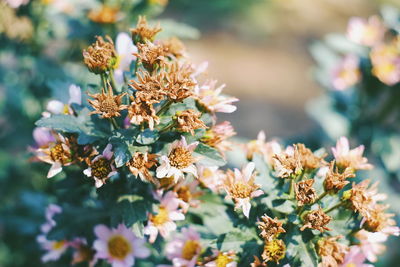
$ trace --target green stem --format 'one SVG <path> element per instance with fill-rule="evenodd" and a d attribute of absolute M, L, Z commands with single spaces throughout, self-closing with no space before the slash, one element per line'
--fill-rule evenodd
<path fill-rule="evenodd" d="M 291 180 L 290 178 L 289 191 L 289 197 L 292 199 L 294 196 L 294 178 L 292 178 Z"/>
<path fill-rule="evenodd" d="M 159 133 L 163 133 L 173 128 L 176 124 L 174 121 L 173 123 L 172 123 L 159 131 Z"/>
<path fill-rule="evenodd" d="M 315 203 L 316 203 L 322 200 L 328 193 L 327 191 L 324 191 L 321 195 L 320 194 L 314 202 Z"/>
<path fill-rule="evenodd" d="M 109 71 L 109 76 L 111 81 L 111 85 L 113 89 L 114 89 L 116 93 L 119 93 L 120 91 L 117 86 L 116 83 L 114 75 L 112 70 Z"/>
<path fill-rule="evenodd" d="M 106 90 L 108 89 L 107 86 L 107 80 L 105 74 L 106 73 L 101 73 L 100 75 L 101 77 L 102 83 L 105 91 Z"/>
<path fill-rule="evenodd" d="M 109 119 L 112 124 L 114 128 L 115 129 L 119 129 L 119 127 L 115 119 L 116 118 L 111 118 Z"/>
<path fill-rule="evenodd" d="M 343 205 L 344 203 L 345 202 L 340 202 L 330 208 L 326 210 L 323 211 L 326 213 L 328 213 Z"/>
<path fill-rule="evenodd" d="M 163 105 L 159 111 L 158 111 L 156 115 L 158 116 L 163 114 L 169 107 L 173 102 L 171 100 L 167 100 L 167 101 L 164 105 L 164 107 Z"/>

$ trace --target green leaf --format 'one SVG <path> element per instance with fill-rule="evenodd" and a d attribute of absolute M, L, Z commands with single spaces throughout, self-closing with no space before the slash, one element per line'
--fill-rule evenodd
<path fill-rule="evenodd" d="M 276 188 L 277 180 L 276 178 L 270 175 L 270 170 L 262 155 L 258 154 L 254 154 L 253 157 L 253 161 L 255 165 L 255 168 L 258 174 L 257 175 L 255 179 L 255 182 L 260 185 L 261 185 L 261 189 L 265 192 L 269 192 L 276 191 L 275 188 Z"/>
<path fill-rule="evenodd" d="M 200 158 L 199 162 L 202 164 L 210 166 L 222 166 L 226 164 L 225 160 L 219 152 L 219 151 L 213 148 L 202 143 L 199 143 L 194 152 Z"/>
<path fill-rule="evenodd" d="M 151 203 L 138 196 L 139 198 L 132 197 L 132 199 L 128 198 L 124 198 L 120 201 L 117 204 L 113 209 L 112 224 L 116 225 L 123 222 L 129 227 L 138 222 L 147 221 L 147 212 L 151 210 Z M 133 199 L 135 201 L 129 201 Z"/>
<path fill-rule="evenodd" d="M 248 229 L 236 229 L 230 232 L 220 235 L 214 242 L 218 250 L 225 251 L 233 250 L 237 252 L 242 250 L 242 246 L 246 243 L 247 243 L 251 241 L 254 245 L 257 245 L 259 239 L 256 233 L 255 232 Z"/>
<path fill-rule="evenodd" d="M 136 142 L 143 145 L 149 145 L 154 143 L 158 140 L 159 136 L 159 134 L 157 131 L 153 131 L 149 129 L 145 129 L 144 131 L 140 132 L 136 138 Z"/>
<path fill-rule="evenodd" d="M 306 238 L 304 233 L 297 230 L 292 231 L 290 236 L 287 236 L 286 241 L 287 248 L 286 252 L 286 256 L 290 262 L 295 262 L 299 264 L 294 266 L 302 266 L 306 267 L 311 266 L 318 266 L 318 258 L 313 241 L 309 238 Z"/>

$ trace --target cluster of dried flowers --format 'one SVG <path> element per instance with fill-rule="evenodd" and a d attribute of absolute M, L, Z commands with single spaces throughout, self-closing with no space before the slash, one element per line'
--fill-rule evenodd
<path fill-rule="evenodd" d="M 301 143 L 283 149 L 276 141 L 266 142 L 264 133 L 260 133 L 258 139 L 237 147 L 246 157 L 243 169 L 225 170 L 219 168 L 225 164 L 225 155 L 233 146 L 229 140 L 235 133 L 229 122 L 217 123 L 216 112 L 232 113 L 236 108 L 233 104 L 237 99 L 220 94 L 224 86 L 216 87 L 216 81 L 200 81 L 207 65 L 196 66 L 188 62 L 184 45 L 177 39 L 159 40 L 155 38 L 162 28 L 149 26 L 145 18 L 141 17 L 136 28 L 131 30 L 131 39 L 122 34 L 115 47 L 111 37 L 100 38 L 83 52 L 84 62 L 90 71 L 99 76 L 100 86 L 87 86 L 87 103 L 83 102 L 80 87 L 70 86 L 70 100 L 66 103 L 55 101 L 50 102 L 34 133 L 37 147 L 34 151 L 38 159 L 52 165 L 48 174 L 49 179 L 64 170 L 68 176 L 59 182 L 68 181 L 72 186 L 64 196 L 63 206 L 50 205 L 38 241 L 47 252 L 42 261 L 55 261 L 72 251 L 72 263 L 86 262 L 91 266 L 106 261 L 114 266 L 131 266 L 145 262 L 160 266 L 217 266 L 265 266 L 272 264 L 296 266 L 337 266 L 375 260 L 382 247 L 380 243 L 390 235 L 398 235 L 399 231 L 382 201 L 384 196 L 377 193 L 376 184 L 369 186 L 368 180 L 355 184 L 357 171 L 373 168 L 363 156 L 363 148 L 350 149 L 347 139 L 341 138 L 333 150 L 334 159 L 327 163 L 326 154 L 313 152 Z M 77 223 L 68 220 L 80 209 Z M 79 192 L 82 202 L 70 196 Z M 126 45 L 118 45 L 123 39 Z"/>

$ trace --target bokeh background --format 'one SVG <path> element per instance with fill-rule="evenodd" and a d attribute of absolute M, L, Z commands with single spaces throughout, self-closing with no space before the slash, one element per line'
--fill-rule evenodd
<path fill-rule="evenodd" d="M 379 7 L 383 4 L 389 4 L 400 7 L 399 0 L 245 0 L 170 0 L 164 12 L 157 12 L 155 19 L 169 19 L 189 25 L 197 29 L 201 34 L 199 38 L 184 40 L 195 63 L 209 61 L 209 76 L 226 84 L 225 93 L 239 98 L 238 109 L 234 114 L 220 115 L 221 119 L 231 120 L 240 137 L 254 139 L 260 130 L 264 130 L 269 138 L 275 136 L 297 140 L 314 132 L 319 127 L 306 112 L 307 103 L 324 92 L 313 79 L 313 68 L 315 64 L 309 52 L 310 45 L 316 40 L 322 39 L 325 34 L 333 32 L 345 32 L 348 20 L 351 16 L 367 16 L 379 13 Z M 57 72 L 57 66 L 62 62 L 50 61 L 45 57 L 34 63 L 28 54 L 34 54 L 37 47 L 21 44 L 17 41 L 9 42 L 4 35 L 4 23 L 6 15 L 3 8 L 0 12 L 0 57 L 0 222 L 0 266 L 43 266 L 40 262 L 40 250 L 34 239 L 43 220 L 43 210 L 47 203 L 51 202 L 52 194 L 60 189 L 48 183 L 44 177 L 47 167 L 39 164 L 31 163 L 27 147 L 33 144 L 32 129 L 51 94 L 52 87 L 62 88 L 62 85 L 49 85 L 44 74 L 52 73 L 54 79 L 65 77 L 63 71 Z M 54 51 L 67 44 L 60 42 L 53 42 L 42 50 L 53 59 L 61 56 Z M 63 53 L 63 57 L 79 57 L 79 54 Z M 99 33 L 100 29 L 94 27 L 92 33 L 86 33 L 92 36 Z M 36 3 L 52 2 L 43 0 L 30 0 Z M 381 266 L 396 266 L 385 262 Z M 165 1 L 149 0 L 149 2 L 167 2 Z M 24 88 L 23 83 L 30 85 Z M 75 41 L 73 45 L 80 46 Z"/>

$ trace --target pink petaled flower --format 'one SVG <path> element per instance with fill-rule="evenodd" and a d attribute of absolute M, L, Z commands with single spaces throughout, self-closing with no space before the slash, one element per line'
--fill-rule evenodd
<path fill-rule="evenodd" d="M 339 65 L 333 70 L 332 75 L 332 83 L 333 87 L 337 90 L 344 90 L 358 83 L 361 79 L 361 73 L 359 69 L 359 59 L 356 55 L 349 54 L 343 58 Z"/>
<path fill-rule="evenodd" d="M 112 145 L 108 144 L 104 149 L 102 154 L 95 157 L 90 163 L 88 168 L 83 171 L 86 176 L 94 178 L 96 187 L 98 188 L 105 184 L 108 179 L 118 173 L 114 165 L 112 160 L 113 154 L 112 149 Z"/>
<path fill-rule="evenodd" d="M 25 5 L 29 3 L 30 0 L 4 0 L 13 8 L 17 8 L 21 6 L 21 5 Z"/>
<path fill-rule="evenodd" d="M 366 170 L 374 168 L 370 163 L 369 165 L 367 158 L 363 157 L 364 148 L 363 144 L 355 148 L 350 150 L 349 142 L 346 137 L 340 137 L 336 144 L 336 147 L 332 148 L 332 151 L 336 161 L 337 165 L 342 168 L 347 168 L 347 167 L 351 168 L 355 170 L 359 170 L 363 169 Z"/>
<path fill-rule="evenodd" d="M 33 131 L 33 137 L 36 144 L 37 149 L 38 148 L 42 147 L 42 148 L 47 146 L 51 143 L 57 142 L 51 130 L 47 128 L 41 127 L 36 127 Z"/>
<path fill-rule="evenodd" d="M 158 233 L 165 238 L 169 236 L 170 232 L 176 230 L 176 225 L 174 221 L 184 220 L 185 218 L 184 214 L 178 209 L 181 202 L 178 198 L 176 193 L 172 191 L 168 191 L 160 200 L 160 204 L 158 212 L 155 214 L 149 214 L 149 218 L 147 226 L 144 229 L 144 233 L 150 236 L 149 241 L 151 244 L 157 239 Z M 160 198 L 160 196 L 157 197 Z"/>
<path fill-rule="evenodd" d="M 376 16 L 371 16 L 368 20 L 361 18 L 357 17 L 351 18 L 348 24 L 347 35 L 348 38 L 355 43 L 367 46 L 372 46 L 377 44 L 382 41 L 383 38 L 386 31 L 386 29 L 382 22 L 380 18 Z"/>
<path fill-rule="evenodd" d="M 43 146 L 35 150 L 35 156 L 41 161 L 42 161 L 52 165 L 47 175 L 47 178 L 50 178 L 61 172 L 63 166 L 67 166 L 72 164 L 72 154 L 70 148 L 69 140 L 65 138 L 62 135 L 58 134 L 54 137 L 56 142 L 50 142 L 45 146 Z M 51 140 L 49 136 L 44 137 L 43 135 L 43 140 L 39 141 L 44 143 Z M 40 135 L 44 134 L 43 132 L 38 134 Z"/>
<path fill-rule="evenodd" d="M 274 141 L 265 142 L 266 140 L 266 136 L 264 131 L 260 131 L 257 136 L 257 139 L 249 142 L 245 145 L 245 147 L 247 159 L 252 159 L 254 153 L 259 153 L 263 155 L 265 162 L 272 164 L 272 159 L 275 154 L 278 154 L 282 152 L 282 150 L 281 146 L 278 142 L 273 140 Z"/>
<path fill-rule="evenodd" d="M 161 161 L 161 165 L 156 169 L 156 177 L 158 178 L 173 177 L 176 183 L 179 179 L 184 178 L 184 173 L 189 173 L 196 177 L 197 177 L 197 170 L 194 164 L 197 159 L 193 157 L 192 153 L 197 146 L 199 142 L 195 142 L 188 145 L 184 136 L 179 140 L 175 141 L 171 146 L 168 153 L 168 156 L 164 155 L 160 157 Z"/>
<path fill-rule="evenodd" d="M 223 154 L 224 152 L 232 149 L 232 147 L 233 143 L 226 139 L 228 139 L 236 134 L 236 133 L 233 127 L 229 121 L 224 121 L 224 122 L 214 125 L 208 130 L 206 132 L 202 138 L 201 141 L 210 146 L 215 148 Z"/>
<path fill-rule="evenodd" d="M 176 235 L 172 240 L 167 243 L 166 248 L 166 257 L 172 261 L 174 267 L 195 267 L 197 259 L 201 252 L 200 235 L 192 228 L 182 228 L 180 235 Z"/>
<path fill-rule="evenodd" d="M 49 204 L 46 208 L 45 214 L 46 220 L 46 222 L 45 223 L 41 225 L 41 232 L 47 234 L 55 225 L 56 227 L 56 221 L 52 218 L 57 214 L 58 214 L 62 212 L 62 208 L 59 206 L 55 204 Z"/>
<path fill-rule="evenodd" d="M 260 186 L 254 183 L 254 172 L 255 165 L 252 161 L 246 165 L 242 171 L 235 168 L 233 172 L 230 170 L 227 171 L 226 178 L 224 182 L 224 188 L 227 194 L 227 198 L 232 198 L 235 203 L 235 209 L 242 209 L 244 215 L 248 218 L 251 206 L 250 200 L 263 194 L 264 192 L 260 190 Z"/>
<path fill-rule="evenodd" d="M 187 180 L 178 183 L 174 186 L 173 191 L 176 192 L 177 196 L 181 201 L 180 206 L 182 209 L 183 213 L 187 213 L 190 207 L 196 207 L 200 204 L 200 200 L 197 198 L 203 194 L 201 190 L 199 190 L 199 182 L 198 180 L 194 180 L 190 182 L 187 182 Z"/>
<path fill-rule="evenodd" d="M 197 168 L 199 177 L 198 177 L 201 184 L 206 187 L 210 189 L 212 192 L 217 193 L 221 192 L 222 189 L 223 191 L 223 183 L 225 176 L 224 172 L 221 170 L 219 170 L 218 166 L 209 166 L 197 165 Z"/>
<path fill-rule="evenodd" d="M 386 84 L 391 86 L 397 84 L 400 80 L 400 52 L 399 48 L 400 42 L 400 38 L 397 39 L 388 44 L 381 44 L 374 47 L 371 52 L 370 55 L 373 67 L 372 68 L 372 73 L 382 82 Z"/>
<path fill-rule="evenodd" d="M 65 240 L 55 241 L 51 240 L 47 240 L 45 236 L 40 234 L 37 238 L 37 242 L 41 245 L 42 249 L 46 250 L 47 252 L 42 256 L 41 260 L 45 263 L 45 262 L 54 261 L 58 260 L 67 249 L 69 247 L 69 243 Z"/>
<path fill-rule="evenodd" d="M 204 85 L 195 87 L 195 93 L 200 103 L 207 109 L 212 113 L 219 112 L 226 113 L 230 113 L 234 112 L 237 108 L 232 103 L 239 101 L 237 98 L 224 96 L 220 94 L 225 86 L 224 84 L 215 89 L 217 81 L 213 80 L 211 81 L 207 81 Z"/>
<path fill-rule="evenodd" d="M 111 228 L 111 229 L 104 225 L 98 225 L 93 229 L 97 237 L 93 245 L 96 252 L 95 258 L 101 259 L 105 259 L 114 267 L 123 267 L 134 266 L 135 262 L 135 258 L 147 258 L 150 254 L 150 250 L 145 245 L 145 240 L 136 236 L 134 233 L 123 224 L 119 224 L 117 228 Z"/>
<path fill-rule="evenodd" d="M 114 72 L 116 81 L 120 84 L 124 84 L 124 71 L 129 71 L 129 68 L 132 61 L 136 59 L 136 57 L 132 54 L 137 53 L 137 48 L 133 43 L 131 36 L 126 33 L 122 32 L 117 35 L 116 42 L 116 50 L 118 55 L 119 63 L 118 67 L 116 68 Z"/>
<path fill-rule="evenodd" d="M 373 265 L 364 263 L 366 261 L 366 257 L 365 256 L 361 250 L 359 246 L 355 245 L 349 247 L 349 251 L 346 254 L 343 263 L 339 266 L 342 267 L 373 267 Z"/>
<path fill-rule="evenodd" d="M 73 109 L 72 111 L 71 105 L 74 104 L 81 105 L 82 98 L 81 95 L 81 89 L 80 87 L 73 84 L 69 86 L 69 95 L 70 97 L 67 104 L 64 103 L 58 100 L 52 100 L 48 102 L 46 109 L 47 111 L 43 112 L 42 115 L 44 117 L 50 117 L 52 113 L 53 114 L 73 114 Z"/>
<path fill-rule="evenodd" d="M 381 243 L 383 243 L 387 240 L 388 236 L 388 235 L 381 232 L 374 232 L 376 233 L 369 232 L 363 229 L 359 231 L 358 231 L 355 236 L 360 242 L 359 246 L 361 251 L 369 262 L 376 262 L 377 260 L 377 255 L 381 254 L 385 251 L 386 247 Z"/>

